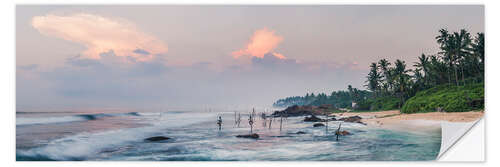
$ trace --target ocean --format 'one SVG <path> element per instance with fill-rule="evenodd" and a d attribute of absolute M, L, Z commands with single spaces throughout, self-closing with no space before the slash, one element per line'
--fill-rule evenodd
<path fill-rule="evenodd" d="M 257 115 L 253 127 L 253 133 L 259 134 L 260 139 L 237 138 L 236 135 L 249 134 L 248 112 L 241 112 L 241 122 L 239 128 L 235 123 L 235 112 L 206 112 L 184 111 L 154 112 L 108 112 L 104 113 L 94 112 L 16 112 L 16 161 L 23 161 L 422 161 L 435 160 L 440 150 L 441 142 L 441 131 L 423 132 L 411 132 L 382 129 L 361 124 L 336 121 L 329 122 L 328 129 L 324 127 L 313 127 L 313 122 L 303 122 L 304 117 L 290 117 L 283 120 L 280 132 L 280 118 L 274 118 L 269 129 L 269 117 L 265 121 Z M 341 122 L 341 130 L 348 130 L 352 135 L 340 136 L 337 142 L 335 132 Z M 171 138 L 165 141 L 153 142 L 144 139 L 155 136 L 165 136 Z M 222 118 L 222 128 L 219 132 L 217 123 L 218 115 Z M 296 134 L 300 131 L 305 134 Z"/>

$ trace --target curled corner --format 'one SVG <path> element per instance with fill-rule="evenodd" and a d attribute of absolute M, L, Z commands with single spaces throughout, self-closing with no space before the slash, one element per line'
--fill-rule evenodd
<path fill-rule="evenodd" d="M 442 138 L 440 151 L 436 159 L 437 160 L 439 160 L 443 155 L 447 153 L 448 150 L 454 145 L 483 118 L 481 118 L 471 122 L 447 122 L 445 121 L 441 122 L 441 128 Z"/>

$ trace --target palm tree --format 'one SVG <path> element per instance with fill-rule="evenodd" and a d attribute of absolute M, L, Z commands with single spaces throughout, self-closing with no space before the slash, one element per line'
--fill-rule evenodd
<path fill-rule="evenodd" d="M 464 81 L 463 68 L 463 62 L 461 62 L 469 53 L 470 47 L 471 42 L 470 33 L 463 29 L 458 32 L 454 32 L 450 35 L 446 29 L 439 29 L 440 35 L 436 37 L 437 41 L 440 45 L 441 52 L 439 53 L 444 55 L 444 60 L 448 62 L 449 68 L 454 70 L 455 76 L 455 81 L 457 86 L 459 85 L 458 78 L 458 68 L 460 68 L 462 72 L 462 81 Z"/>
<path fill-rule="evenodd" d="M 481 78 L 484 78 L 484 33 L 477 33 L 472 44 L 471 45 L 471 49 L 473 57 L 471 58 L 475 64 L 476 63 L 477 63 L 475 68 L 477 68 Z M 478 61 L 480 62 L 477 62 Z"/>
<path fill-rule="evenodd" d="M 379 73 L 378 72 L 378 68 L 377 63 L 372 63 L 370 66 L 370 71 L 367 77 L 367 80 L 368 84 L 364 86 L 367 86 L 367 88 L 375 93 L 375 97 L 377 97 L 378 91 L 379 93 L 380 85 L 380 79 L 381 77 Z"/>
<path fill-rule="evenodd" d="M 416 69 L 421 69 L 423 72 L 423 77 L 424 83 L 423 81 L 424 87 L 428 84 L 429 76 L 428 78 L 429 72 L 429 67 L 430 63 L 429 61 L 429 57 L 424 54 L 421 54 L 421 56 L 417 58 L 420 60 L 417 62 L 415 62 L 414 66 L 418 68 Z"/>
<path fill-rule="evenodd" d="M 390 70 L 389 70 L 391 63 L 386 60 L 387 59 L 382 59 L 378 62 L 379 66 L 380 70 L 381 68 L 381 72 L 383 75 L 383 80 L 386 82 L 383 82 L 384 93 L 385 92 L 387 93 L 389 89 L 392 89 L 392 79 L 390 75 Z"/>
<path fill-rule="evenodd" d="M 412 70 L 407 70 L 406 67 L 406 65 L 404 61 L 398 59 L 395 63 L 394 73 L 395 81 L 397 87 L 396 92 L 399 96 L 400 97 L 400 101 L 399 108 L 404 103 L 404 99 L 406 95 L 405 93 L 408 89 L 410 84 L 410 76 L 407 74 Z"/>
<path fill-rule="evenodd" d="M 431 65 L 429 66 L 430 68 L 430 73 L 434 76 L 434 80 L 437 81 L 433 84 L 437 85 L 438 84 L 450 83 L 451 77 L 449 74 L 449 68 L 446 62 L 439 58 L 438 56 L 432 55 L 430 58 Z M 448 79 L 448 83 L 447 81 Z"/>
<path fill-rule="evenodd" d="M 448 77 L 449 82 L 451 85 L 451 75 L 449 71 L 449 70 L 454 68 L 454 57 L 452 53 L 453 47 L 453 41 L 452 43 L 453 38 L 452 38 L 451 34 L 449 34 L 447 29 L 440 29 L 439 31 L 440 35 L 436 37 L 438 44 L 440 44 L 440 48 L 442 51 L 437 54 L 443 54 L 443 59 L 448 65 L 448 73 L 450 77 Z M 456 78 L 456 82 L 458 86 L 458 83 Z"/>
<path fill-rule="evenodd" d="M 411 86 L 412 90 L 411 88 L 410 96 L 413 96 L 416 92 L 421 90 L 425 88 L 425 77 L 422 73 L 422 68 L 416 68 L 413 72 L 413 77 L 412 75 L 413 80 L 414 80 L 412 85 Z"/>
<path fill-rule="evenodd" d="M 458 64 L 461 71 L 462 77 L 462 81 L 465 86 L 465 81 L 464 68 L 465 60 L 469 57 L 471 48 L 470 48 L 472 41 L 470 35 L 471 34 L 464 29 L 461 29 L 460 32 L 454 32 L 453 35 L 454 40 L 453 41 L 455 42 L 453 48 L 454 48 L 453 53 L 455 56 L 455 61 L 460 64 Z M 457 70 L 455 67 L 455 72 L 457 76 Z"/>

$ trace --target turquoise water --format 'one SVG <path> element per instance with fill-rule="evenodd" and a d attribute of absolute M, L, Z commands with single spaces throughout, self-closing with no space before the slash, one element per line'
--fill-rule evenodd
<path fill-rule="evenodd" d="M 288 118 L 283 121 L 283 127 L 280 132 L 279 119 L 274 119 L 270 130 L 268 119 L 265 128 L 263 119 L 257 118 L 253 131 L 261 136 L 258 140 L 253 139 L 235 138 L 239 134 L 248 134 L 250 130 L 247 120 L 247 115 L 242 115 L 242 121 L 239 128 L 234 125 L 234 113 L 180 112 L 170 112 L 158 113 L 146 112 L 142 113 L 132 112 L 110 114 L 87 113 L 18 113 L 16 121 L 16 157 L 17 161 L 44 160 L 83 160 L 170 161 L 321 161 L 406 161 L 435 160 L 439 152 L 441 141 L 441 132 L 410 132 L 394 131 L 371 127 L 356 123 L 342 123 L 342 130 L 348 130 L 353 135 L 341 136 L 337 142 L 334 133 L 340 122 L 330 122 L 328 132 L 322 127 L 313 128 L 312 123 L 303 122 L 303 117 Z M 173 138 L 163 142 L 144 142 L 145 138 L 160 135 Z M 222 115 L 223 123 L 222 131 L 218 131 L 216 123 L 217 115 Z M 305 134 L 295 134 L 302 130 Z"/>

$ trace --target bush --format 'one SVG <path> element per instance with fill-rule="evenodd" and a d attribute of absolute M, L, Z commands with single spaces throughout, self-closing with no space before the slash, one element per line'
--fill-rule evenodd
<path fill-rule="evenodd" d="M 356 105 L 358 105 L 357 110 L 389 110 L 398 109 L 399 103 L 399 98 L 390 96 L 385 96 L 387 97 L 379 97 L 375 99 L 371 99 L 360 102 Z"/>
<path fill-rule="evenodd" d="M 414 96 L 408 99 L 403 106 L 401 110 L 402 113 L 435 112 L 439 106 L 444 112 L 464 112 L 472 110 L 480 109 L 484 109 L 484 83 L 479 83 L 477 84 L 472 84 L 464 86 L 453 86 L 448 84 L 436 86 L 432 88 L 419 92 Z"/>

